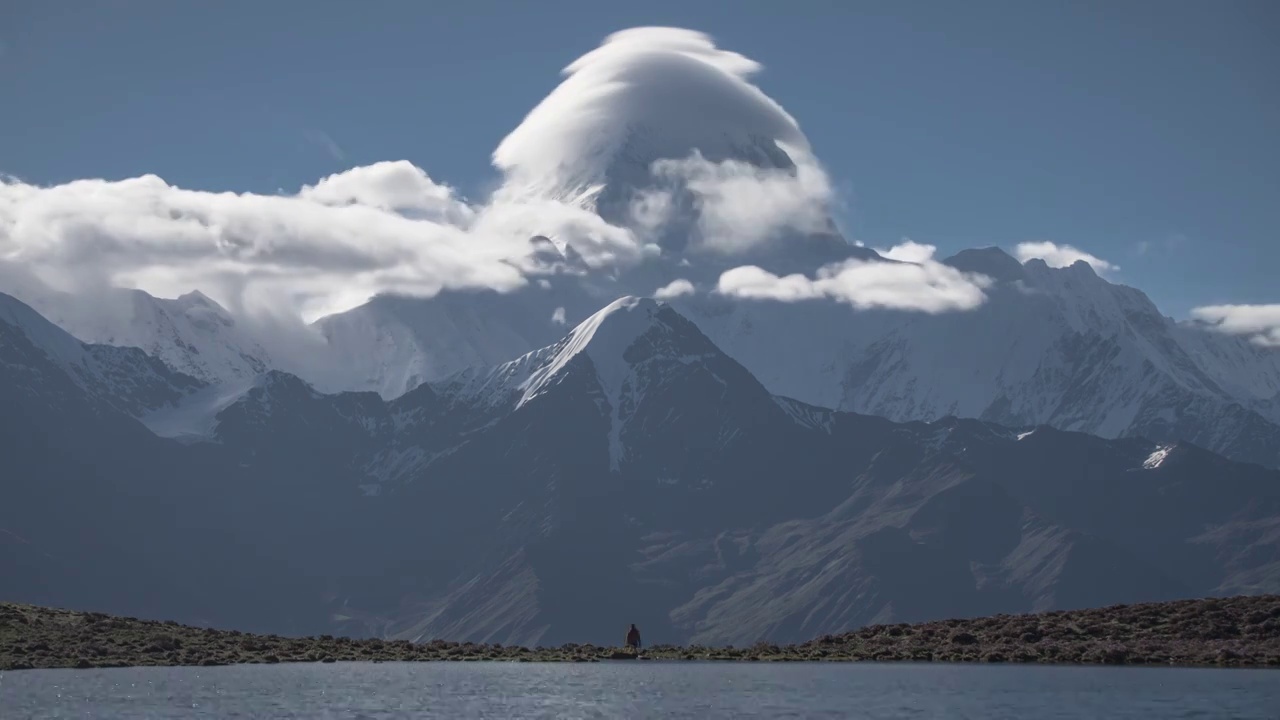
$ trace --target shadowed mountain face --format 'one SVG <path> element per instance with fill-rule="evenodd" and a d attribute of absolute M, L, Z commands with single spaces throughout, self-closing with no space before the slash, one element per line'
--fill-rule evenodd
<path fill-rule="evenodd" d="M 61 357 L 83 346 L 34 322 L 0 318 L 0 438 L 8 469 L 0 490 L 0 570 L 8 599 L 288 633 L 339 631 L 412 638 L 440 637 L 508 643 L 611 642 L 632 621 L 654 642 L 744 643 L 803 639 L 867 624 L 1280 589 L 1280 472 L 1233 462 L 1189 444 L 1159 445 L 1140 439 L 1108 440 L 1044 427 L 1018 431 L 971 419 L 904 423 L 822 409 L 774 395 L 672 307 L 629 297 L 611 304 L 552 345 L 498 366 L 471 369 L 385 402 L 373 393 L 320 394 L 294 376 L 272 372 L 238 386 L 175 385 L 176 400 L 140 409 L 97 375 L 77 375 Z"/>

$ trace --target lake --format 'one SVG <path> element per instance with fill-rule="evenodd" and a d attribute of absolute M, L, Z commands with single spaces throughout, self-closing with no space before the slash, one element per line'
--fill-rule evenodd
<path fill-rule="evenodd" d="M 599 718 L 659 716 L 671 718 L 943 718 L 1022 719 L 1093 718 L 1226 718 L 1272 720 L 1280 716 L 1280 672 L 1265 670 L 1038 666 L 1026 665 L 653 663 L 585 664 L 457 663 L 357 663 L 23 671 L 0 674 L 0 715 L 9 720 L 32 718 L 390 718 L 413 717 L 466 718 Z"/>

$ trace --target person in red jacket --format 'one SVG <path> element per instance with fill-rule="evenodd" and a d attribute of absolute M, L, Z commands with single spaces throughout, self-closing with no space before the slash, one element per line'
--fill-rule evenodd
<path fill-rule="evenodd" d="M 631 624 L 630 628 L 626 636 L 626 647 L 639 651 L 641 644 L 641 640 L 640 633 L 635 624 Z"/>

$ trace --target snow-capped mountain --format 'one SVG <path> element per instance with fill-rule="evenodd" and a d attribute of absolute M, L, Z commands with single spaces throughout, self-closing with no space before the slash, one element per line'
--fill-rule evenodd
<path fill-rule="evenodd" d="M 727 643 L 801 639 L 869 623 L 1279 589 L 1274 540 L 1280 523 L 1280 479 L 1275 471 L 1229 461 L 1188 443 L 1161 444 L 1139 439 L 1108 440 L 1046 427 L 1015 430 L 976 420 L 901 423 L 817 407 L 773 394 L 668 304 L 623 297 L 550 345 L 494 367 L 466 371 L 387 401 L 372 392 L 324 394 L 286 373 L 272 372 L 230 393 L 205 387 L 181 397 L 173 410 L 197 429 L 173 441 L 148 431 L 109 403 L 100 374 L 73 379 L 81 346 L 16 302 L 0 319 L 0 446 L 11 471 L 0 485 L 0 530 L 41 552 L 0 555 L 0 566 L 18 599 L 283 632 L 356 632 L 398 637 L 534 643 L 608 640 L 621 616 L 640 622 L 655 641 Z"/>
<path fill-rule="evenodd" d="M 1047 425 L 1109 437 L 1140 436 L 1163 442 L 1188 440 L 1240 460 L 1280 466 L 1280 351 L 1163 316 L 1141 291 L 1106 281 L 1083 262 L 1057 269 L 1035 260 L 1023 265 L 996 248 L 965 251 L 944 261 L 960 270 L 992 277 L 985 304 L 972 311 L 937 314 L 854 310 L 832 301 L 784 302 L 737 300 L 702 291 L 670 302 L 772 392 L 815 404 L 906 421 L 956 416 L 978 418 L 1013 426 Z M 222 388 L 205 394 L 227 398 L 267 369 L 295 370 L 322 391 L 371 390 L 390 400 L 426 382 L 438 382 L 467 369 L 498 366 L 552 343 L 567 328 L 590 317 L 619 294 L 647 295 L 674 276 L 696 276 L 689 267 L 671 263 L 604 280 L 587 274 L 559 274 L 514 293 L 446 292 L 428 300 L 383 295 L 349 312 L 324 318 L 314 326 L 323 341 L 307 369 L 274 365 L 259 340 L 221 308 L 197 292 L 169 301 L 137 291 L 119 291 L 116 303 L 81 303 L 69 295 L 35 293 L 36 306 L 79 339 L 126 347 L 140 347 L 174 371 Z"/>
<path fill-rule="evenodd" d="M 595 193 L 590 202 L 600 216 L 621 228 L 636 224 L 630 216 L 634 199 L 655 192 L 668 193 L 669 213 L 662 226 L 642 233 L 663 249 L 661 254 L 633 265 L 594 271 L 586 267 L 574 245 L 535 236 L 532 257 L 541 267 L 563 271 L 534 277 L 527 288 L 508 293 L 444 291 L 430 299 L 382 296 L 352 310 L 322 318 L 314 324 L 327 341 L 336 371 L 331 377 L 307 376 L 325 389 L 371 389 L 390 399 L 424 382 L 439 380 L 469 367 L 497 365 L 553 342 L 565 329 L 583 321 L 621 295 L 646 296 L 677 279 L 711 288 L 723 271 L 747 263 L 781 274 L 807 271 L 852 258 L 880 259 L 873 250 L 848 243 L 828 220 L 814 231 L 787 230 L 785 240 L 726 253 L 705 247 L 699 240 L 701 209 L 683 180 L 668 178 L 655 171 L 656 163 L 684 158 L 696 148 L 706 162 L 730 162 L 763 171 L 796 172 L 795 163 L 772 139 L 738 133 L 717 135 L 713 142 L 695 133 L 687 138 L 650 126 L 632 125 L 623 139 L 592 160 Z M 569 185 L 554 191 L 569 192 Z"/>
<path fill-rule="evenodd" d="M 372 390 L 388 398 L 395 398 L 425 382 L 438 380 L 469 367 L 499 364 L 554 340 L 565 328 L 553 319 L 557 305 L 538 288 L 515 297 L 489 293 L 457 292 L 443 293 L 427 303 L 412 298 L 381 296 L 353 310 L 321 319 L 315 324 L 333 353 L 334 381 L 320 384 L 336 390 Z"/>
<path fill-rule="evenodd" d="M 1238 459 L 1280 466 L 1280 351 L 1167 318 L 1138 290 L 1106 281 L 1084 263 L 1054 269 L 1037 260 L 1023 265 L 996 248 L 960 252 L 945 263 L 993 278 L 986 302 L 974 311 L 937 314 L 854 310 L 824 301 L 793 303 L 735 300 L 704 292 L 670 301 L 726 352 L 749 369 L 771 391 L 807 402 L 904 421 L 957 415 L 1022 426 L 1043 424 L 1110 437 L 1141 436 L 1164 442 L 1188 440 Z M 374 390 L 389 400 L 425 382 L 438 382 L 465 369 L 497 366 L 553 342 L 566 328 L 591 316 L 612 293 L 646 295 L 662 282 L 666 271 L 605 281 L 582 275 L 559 275 L 515 293 L 447 292 L 430 299 L 382 296 L 354 310 L 320 320 L 315 327 L 326 343 L 306 378 L 323 391 Z M 272 366 L 263 346 L 213 302 L 196 293 L 169 301 L 134 291 L 121 291 L 119 305 L 77 303 L 72 295 L 40 295 L 65 330 L 112 345 L 143 347 L 173 370 L 225 388 L 205 394 L 232 393 Z"/>
<path fill-rule="evenodd" d="M 1280 467 L 1280 351 L 1167 318 L 1139 290 L 1108 282 L 1084 263 L 1055 269 L 1036 259 L 1024 265 L 996 248 L 966 250 L 944 261 L 962 272 L 991 279 L 984 302 L 974 310 L 936 313 L 854 309 L 831 299 L 792 302 L 735 299 L 715 292 L 723 272 L 751 264 L 782 277 L 796 272 L 811 280 L 836 263 L 889 261 L 841 237 L 827 210 L 826 178 L 796 120 L 748 80 L 759 66 L 698 33 L 668 28 L 641 28 L 619 33 L 565 69 L 566 79 L 502 141 L 492 159 L 503 180 L 493 202 L 527 199 L 568 203 L 628 235 L 644 251 L 626 262 L 589 264 L 577 237 L 532 238 L 524 287 L 511 292 L 443 290 L 430 299 L 384 295 L 313 324 L 314 345 L 289 350 L 196 291 L 172 300 L 125 289 L 84 299 L 0 279 L 7 289 L 82 341 L 142 349 L 176 371 L 214 386 L 201 395 L 208 404 L 184 417 L 172 412 L 148 420 L 201 435 L 211 432 L 208 417 L 248 390 L 267 369 L 296 373 L 319 391 L 374 391 L 387 400 L 468 371 L 473 375 L 535 353 L 622 296 L 649 296 L 671 286 L 670 304 L 773 393 L 808 403 L 907 421 L 959 416 L 1028 427 L 1043 424 L 1110 437 L 1143 436 L 1162 443 L 1188 440 L 1239 459 Z M 743 182 L 746 200 L 726 209 L 720 201 Z M 747 241 L 761 224 L 771 226 L 766 240 Z"/>
<path fill-rule="evenodd" d="M 1273 398 L 1280 380 L 1280 352 L 1164 317 L 1141 291 L 1104 280 L 1085 262 L 1055 269 L 1036 259 L 1023 265 L 996 248 L 964 251 L 945 263 L 993 278 L 986 303 L 973 311 L 938 314 L 851 311 L 814 303 L 793 304 L 727 302 L 713 298 L 693 298 L 676 302 L 715 342 L 759 377 L 773 391 L 812 403 L 904 421 L 937 419 L 949 415 L 978 418 L 1013 426 L 1046 424 L 1107 437 L 1140 436 L 1163 441 L 1189 440 L 1238 459 L 1280 466 L 1280 425 L 1275 422 Z"/>
<path fill-rule="evenodd" d="M 1164 317 L 1142 292 L 1101 279 L 1086 263 L 1055 269 L 1036 259 L 1023 265 L 996 248 L 966 250 L 944 261 L 951 267 L 992 281 L 977 309 L 939 313 L 852 309 L 836 300 L 741 300 L 716 292 L 724 271 L 754 265 L 803 287 L 837 263 L 889 261 L 842 238 L 829 214 L 830 186 L 797 120 L 750 82 L 759 65 L 695 32 L 671 28 L 636 28 L 616 34 L 566 68 L 564 80 L 501 142 L 492 159 L 503 178 L 487 209 L 567 207 L 592 231 L 533 238 L 526 256 L 502 258 L 521 272 L 526 285 L 514 291 L 444 289 L 430 299 L 379 295 L 360 307 L 324 318 L 286 339 L 230 313 L 196 290 L 175 299 L 161 299 L 136 290 L 95 291 L 85 297 L 51 291 L 1 263 L 0 286 L 84 342 L 140 348 L 172 370 L 216 387 L 201 394 L 209 405 L 185 418 L 166 414 L 165 424 L 207 435 L 207 417 L 248 390 L 268 369 L 294 373 L 322 392 L 373 391 L 388 400 L 468 370 L 499 366 L 550 345 L 621 296 L 661 296 L 773 393 L 817 405 L 905 420 L 930 420 L 952 415 L 1026 426 L 1045 424 L 1112 437 L 1143 436 L 1162 443 L 1187 439 L 1239 459 L 1280 466 L 1280 351 Z M 395 189 L 399 208 L 416 193 L 450 190 L 429 182 L 425 173 L 404 187 L 368 170 L 345 178 L 347 184 L 382 177 L 372 195 Z M 587 253 L 590 237 L 602 224 L 627 240 L 628 252 Z M 458 202 L 459 217 L 485 214 Z"/>
<path fill-rule="evenodd" d="M 555 389 L 593 400 L 602 414 L 607 431 L 610 471 L 617 471 L 656 438 L 695 431 L 688 423 L 723 425 L 722 418 L 736 409 L 724 390 L 728 378 L 755 389 L 755 401 L 771 405 L 767 392 L 711 343 L 692 323 L 664 304 L 645 298 L 623 297 L 588 318 L 557 343 L 496 367 L 467 370 L 432 386 L 450 405 L 473 411 L 483 408 L 486 413 L 516 411 Z"/>
<path fill-rule="evenodd" d="M 253 332 L 244 327 L 225 309 L 196 289 L 175 299 L 157 298 L 143 291 L 118 289 L 96 294 L 90 299 L 54 290 L 27 281 L 10 290 L 22 300 L 58 326 L 83 342 L 110 346 L 139 348 L 173 370 L 211 384 L 249 380 L 273 366 L 271 358 Z"/>
<path fill-rule="evenodd" d="M 852 259 L 885 262 L 875 251 L 846 242 L 830 222 L 783 229 L 772 241 L 720 253 L 702 243 L 712 197 L 691 190 L 700 176 L 663 170 L 690 161 L 694 169 L 726 164 L 737 172 L 794 175 L 813 162 L 807 141 L 791 117 L 734 75 L 742 69 L 710 48 L 702 61 L 731 68 L 726 75 L 702 73 L 683 56 L 668 60 L 690 71 L 667 85 L 642 69 L 659 60 L 631 58 L 630 35 L 569 69 L 571 77 L 531 113 L 494 153 L 511 186 L 558 197 L 585 193 L 600 216 L 659 244 L 661 254 L 607 275 L 588 272 L 550 277 L 510 295 L 445 293 L 429 300 L 385 298 L 321 322 L 330 343 L 361 375 L 351 386 L 393 397 L 420 382 L 440 380 L 469 366 L 495 366 L 551 343 L 560 325 L 581 323 L 620 295 L 646 296 L 680 279 L 692 291 L 669 302 L 772 392 L 810 403 L 905 421 L 960 416 L 1024 426 L 1044 424 L 1111 437 L 1142 436 L 1163 442 L 1190 440 L 1238 459 L 1280 467 L 1280 351 L 1165 317 L 1141 291 L 1100 278 L 1086 262 L 1055 269 L 1038 259 L 1023 264 L 996 248 L 966 250 L 944 261 L 957 270 L 990 279 L 985 302 L 975 310 L 937 313 L 853 309 L 830 299 L 793 302 L 733 299 L 714 292 L 722 271 L 751 264 L 781 276 L 797 272 L 812 279 L 825 267 Z M 569 119 L 563 96 L 596 61 L 601 72 L 580 82 L 610 80 L 603 109 L 590 104 Z M 664 220 L 655 227 L 636 217 L 637 203 L 656 193 L 663 198 Z M 590 142 L 556 144 L 578 121 L 588 125 Z"/>
<path fill-rule="evenodd" d="M 49 402 L 77 391 L 127 414 L 136 415 L 163 408 L 171 408 L 202 387 L 199 380 L 172 370 L 163 363 L 135 348 L 82 343 L 26 305 L 11 296 L 0 293 L 0 366 L 15 379 L 22 378 L 20 385 L 27 394 Z"/>
<path fill-rule="evenodd" d="M 737 300 L 705 292 L 669 301 L 724 351 L 748 368 L 770 391 L 814 404 L 907 421 L 955 416 L 979 418 L 1016 426 L 1050 425 L 1109 437 L 1140 436 L 1168 442 L 1188 440 L 1242 460 L 1280 466 L 1280 424 L 1275 397 L 1280 390 L 1280 351 L 1165 317 L 1141 291 L 1102 279 L 1085 263 L 1055 269 L 1036 259 L 1023 265 L 997 248 L 965 251 L 944 261 L 958 269 L 992 278 L 985 303 L 973 311 L 936 314 L 856 310 L 827 300 L 792 303 Z M 551 288 L 533 287 L 514 295 L 452 293 L 432 299 L 381 298 L 354 311 L 321 321 L 330 342 L 351 357 L 350 365 L 369 368 L 356 386 L 393 397 L 422 381 L 438 381 L 469 365 L 491 367 L 549 343 L 562 326 L 556 320 L 581 321 L 603 304 L 600 294 L 634 284 L 643 296 L 662 283 L 658 276 L 639 281 L 625 277 L 602 287 L 584 287 L 576 277 L 559 278 Z"/>

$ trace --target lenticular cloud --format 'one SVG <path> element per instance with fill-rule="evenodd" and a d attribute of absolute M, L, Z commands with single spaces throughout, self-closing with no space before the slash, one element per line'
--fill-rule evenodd
<path fill-rule="evenodd" d="M 766 140 L 784 144 L 796 152 L 807 153 L 810 145 L 793 117 L 746 79 L 762 67 L 742 55 L 717 48 L 708 35 L 688 30 L 656 27 L 631 29 L 610 35 L 599 48 L 583 56 L 565 68 L 566 79 L 505 138 L 493 154 L 493 163 L 508 176 L 508 190 L 576 200 L 607 182 L 610 167 L 630 139 L 644 144 L 642 160 L 685 158 L 698 149 L 705 156 L 723 155 L 726 144 Z"/>

